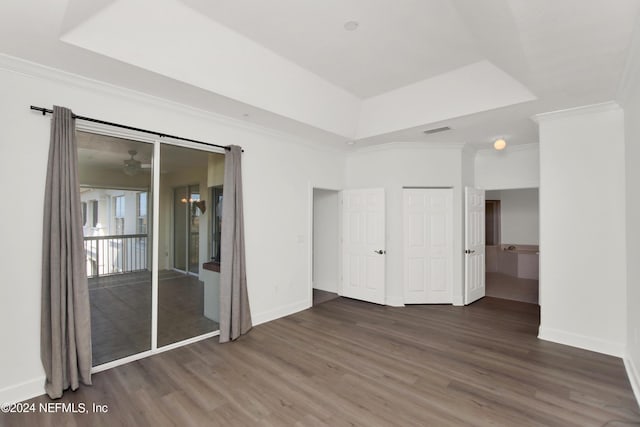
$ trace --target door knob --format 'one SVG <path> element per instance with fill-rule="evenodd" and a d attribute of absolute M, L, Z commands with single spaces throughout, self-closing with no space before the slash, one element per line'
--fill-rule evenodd
<path fill-rule="evenodd" d="M 380 254 L 384 254 L 387 252 L 383 250 L 374 250 L 374 253 Z"/>

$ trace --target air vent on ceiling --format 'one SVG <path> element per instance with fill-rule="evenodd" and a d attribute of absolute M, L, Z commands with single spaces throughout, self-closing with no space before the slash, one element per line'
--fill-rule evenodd
<path fill-rule="evenodd" d="M 450 130 L 451 128 L 447 126 L 442 127 L 426 130 L 423 133 L 428 135 L 446 131 Z"/>

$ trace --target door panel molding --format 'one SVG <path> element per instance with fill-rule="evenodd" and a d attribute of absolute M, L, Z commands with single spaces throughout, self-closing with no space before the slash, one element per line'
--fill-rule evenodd
<path fill-rule="evenodd" d="M 342 212 L 343 222 L 342 246 L 343 252 L 342 285 L 338 293 L 342 296 L 385 305 L 386 299 L 385 277 L 386 271 L 385 220 L 385 194 L 383 188 L 347 190 L 342 191 Z"/>
<path fill-rule="evenodd" d="M 470 187 L 465 187 L 465 296 L 465 306 L 485 296 L 485 191 Z"/>
<path fill-rule="evenodd" d="M 453 302 L 453 264 L 454 260 L 453 239 L 453 190 L 449 188 L 403 188 L 403 195 L 404 295 L 404 303 L 409 304 L 444 304 Z"/>

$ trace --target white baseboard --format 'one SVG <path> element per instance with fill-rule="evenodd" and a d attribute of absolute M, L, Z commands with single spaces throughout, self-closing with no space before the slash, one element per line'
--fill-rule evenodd
<path fill-rule="evenodd" d="M 308 300 L 307 299 L 300 301 L 268 311 L 256 314 L 252 314 L 252 322 L 254 326 L 255 326 L 283 317 L 305 310 L 311 307 Z"/>
<path fill-rule="evenodd" d="M 631 357 L 628 353 L 623 359 L 626 371 L 634 393 L 637 402 L 640 407 L 640 373 Z"/>
<path fill-rule="evenodd" d="M 15 403 L 30 399 L 41 395 L 45 393 L 44 385 L 45 383 L 45 377 L 43 376 L 19 384 L 0 389 L 0 403 Z"/>
<path fill-rule="evenodd" d="M 394 307 L 403 307 L 405 306 L 403 297 L 394 296 L 392 297 L 387 297 L 386 300 L 386 305 Z"/>
<path fill-rule="evenodd" d="M 609 341 L 565 331 L 549 328 L 544 328 L 540 324 L 538 338 L 544 340 L 605 354 L 623 358 L 625 355 L 625 344 Z"/>
<path fill-rule="evenodd" d="M 464 306 L 464 297 L 460 295 L 453 297 L 453 303 L 451 303 L 455 306 Z"/>

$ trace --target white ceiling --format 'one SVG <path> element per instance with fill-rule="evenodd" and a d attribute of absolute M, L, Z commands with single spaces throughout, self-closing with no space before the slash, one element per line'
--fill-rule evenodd
<path fill-rule="evenodd" d="M 440 0 L 326 0 L 319 1 L 282 0 L 182 0 L 189 6 L 227 27 L 247 37 L 361 98 L 366 98 L 435 76 L 484 59 L 471 33 L 458 13 L 453 2 Z M 345 31 L 344 23 L 352 20 L 360 23 L 356 31 Z"/>
<path fill-rule="evenodd" d="M 344 145 L 346 140 L 357 140 L 357 146 L 396 141 L 466 142 L 484 146 L 495 135 L 511 135 L 512 143 L 537 142 L 537 128 L 528 120 L 534 114 L 615 99 L 640 5 L 638 0 L 324 0 L 59 0 L 14 0 L 0 3 L 0 51 L 20 58 L 274 128 L 320 142 Z M 448 124 L 454 130 L 426 137 L 422 130 Z M 485 63 L 486 75 L 465 75 L 461 70 L 474 70 Z M 360 22 L 357 31 L 344 31 L 343 24 L 351 19 Z"/>

